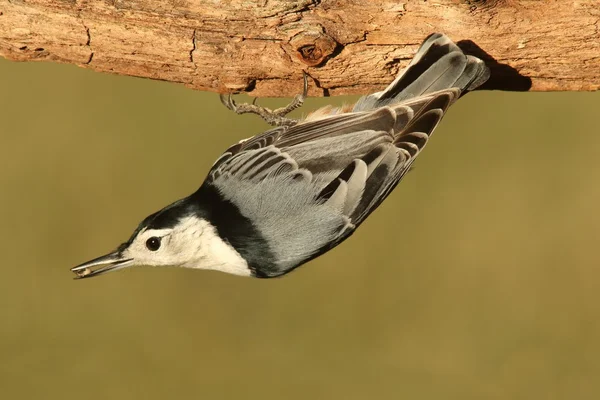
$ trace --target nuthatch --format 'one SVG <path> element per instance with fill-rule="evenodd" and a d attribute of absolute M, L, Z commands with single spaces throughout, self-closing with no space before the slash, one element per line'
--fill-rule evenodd
<path fill-rule="evenodd" d="M 285 114 L 301 104 L 306 94 L 307 81 L 305 75 L 305 90 L 287 107 L 273 111 L 251 104 L 238 105 L 230 98 L 221 97 L 224 104 L 238 113 L 252 112 L 260 115 L 276 127 L 232 146 L 215 162 L 201 187 L 194 193 L 145 218 L 127 241 L 110 253 L 72 268 L 78 277 L 90 277 L 136 265 L 171 266 L 217 270 L 238 275 L 266 278 L 281 276 L 342 243 L 381 204 L 408 171 L 450 105 L 463 94 L 478 87 L 489 78 L 489 70 L 480 59 L 465 54 L 444 34 L 431 34 L 422 44 L 411 63 L 385 90 L 362 97 L 354 106 L 346 108 L 325 107 L 298 121 L 285 118 Z"/>

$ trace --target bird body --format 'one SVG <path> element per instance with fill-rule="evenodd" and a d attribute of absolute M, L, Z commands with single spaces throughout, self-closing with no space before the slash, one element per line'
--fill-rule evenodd
<path fill-rule="evenodd" d="M 233 145 L 215 162 L 202 186 L 191 195 L 168 206 L 145 219 L 127 242 L 114 252 L 71 269 L 81 277 L 87 277 L 133 265 L 176 265 L 193 268 L 212 269 L 235 274 L 265 278 L 283 275 L 341 243 L 381 204 L 410 168 L 449 106 L 467 91 L 474 89 L 487 80 L 490 72 L 481 60 L 464 54 L 446 35 L 432 34 L 424 41 L 411 63 L 385 90 L 363 97 L 352 107 L 343 108 L 327 107 L 317 111 L 291 126 L 282 125 Z"/>

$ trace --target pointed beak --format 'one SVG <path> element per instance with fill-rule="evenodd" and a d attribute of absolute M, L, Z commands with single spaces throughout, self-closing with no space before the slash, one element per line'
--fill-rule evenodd
<path fill-rule="evenodd" d="M 71 269 L 77 276 L 75 279 L 87 278 L 97 276 L 109 272 L 118 270 L 130 265 L 133 263 L 133 259 L 124 258 L 121 251 L 118 250 L 84 263 L 77 266 Z"/>

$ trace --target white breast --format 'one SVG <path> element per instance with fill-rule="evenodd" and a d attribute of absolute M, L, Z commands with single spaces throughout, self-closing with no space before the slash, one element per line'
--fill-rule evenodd
<path fill-rule="evenodd" d="M 201 224 L 202 228 L 197 239 L 199 242 L 197 262 L 184 265 L 185 267 L 215 270 L 231 274 L 243 276 L 251 276 L 251 271 L 245 259 L 228 243 L 219 237 L 214 226 L 205 220 L 195 220 L 194 225 Z"/>

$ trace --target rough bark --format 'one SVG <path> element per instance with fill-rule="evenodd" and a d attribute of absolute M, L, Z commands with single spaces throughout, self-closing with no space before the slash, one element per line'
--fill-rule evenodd
<path fill-rule="evenodd" d="M 247 91 L 256 96 L 292 96 L 300 90 L 303 69 L 313 80 L 311 95 L 355 94 L 368 92 L 385 86 L 408 62 L 424 37 L 435 31 L 447 33 L 454 41 L 471 40 L 463 43 L 469 50 L 490 62 L 494 79 L 488 86 L 494 88 L 520 90 L 596 90 L 600 88 L 600 0 L 499 0 L 493 1 L 471 0 L 373 0 L 265 0 L 259 1 L 237 0 L 0 0 L 0 55 L 13 60 L 47 60 L 71 63 L 96 70 L 182 83 L 192 88 L 219 92 Z"/>

